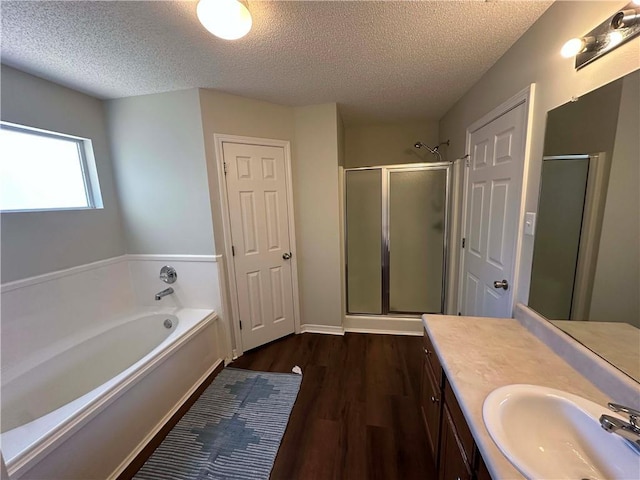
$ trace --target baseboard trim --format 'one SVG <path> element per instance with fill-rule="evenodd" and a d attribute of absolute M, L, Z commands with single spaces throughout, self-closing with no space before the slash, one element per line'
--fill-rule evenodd
<path fill-rule="evenodd" d="M 305 324 L 301 325 L 300 332 L 303 333 L 314 333 L 323 334 L 340 335 L 340 336 L 344 335 L 344 330 L 342 326 L 329 326 L 323 325 Z"/>
<path fill-rule="evenodd" d="M 420 318 L 392 317 L 358 316 L 348 315 L 344 319 L 344 331 L 352 333 L 381 334 L 393 335 L 422 336 L 423 332 L 422 322 Z"/>
<path fill-rule="evenodd" d="M 144 439 L 139 445 L 122 463 L 109 478 L 119 480 L 130 480 L 138 471 L 172 429 L 185 414 L 224 367 L 224 363 L 222 359 L 218 359 L 212 366 L 203 376 L 203 380 L 199 382 L 182 397 L 182 398 L 166 416 L 162 420 Z"/>

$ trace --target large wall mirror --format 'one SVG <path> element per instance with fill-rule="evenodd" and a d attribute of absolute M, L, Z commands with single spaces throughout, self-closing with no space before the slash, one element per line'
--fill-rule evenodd
<path fill-rule="evenodd" d="M 546 128 L 537 224 L 535 236 L 529 306 L 564 331 L 640 383 L 640 69 L 560 107 L 548 112 Z"/>

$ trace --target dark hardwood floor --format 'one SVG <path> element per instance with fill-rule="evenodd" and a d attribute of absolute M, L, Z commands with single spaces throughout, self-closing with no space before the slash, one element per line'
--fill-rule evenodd
<path fill-rule="evenodd" d="M 427 443 L 419 407 L 419 400 L 422 356 L 420 337 L 355 334 L 349 333 L 344 336 L 309 334 L 293 335 L 248 352 L 232 363 L 232 367 L 275 372 L 291 372 L 292 366 L 299 365 L 303 371 L 302 385 L 274 465 L 271 480 L 310 479 L 436 479 L 435 468 L 428 454 Z"/>

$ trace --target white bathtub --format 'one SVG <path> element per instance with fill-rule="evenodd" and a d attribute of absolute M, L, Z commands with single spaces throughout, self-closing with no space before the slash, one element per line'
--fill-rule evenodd
<path fill-rule="evenodd" d="M 197 351 L 173 355 L 213 323 L 217 317 L 212 310 L 177 308 L 160 309 L 146 308 L 104 326 L 78 335 L 42 352 L 35 352 L 23 362 L 2 373 L 2 431 L 0 437 L 4 459 L 11 475 L 38 478 L 37 463 L 42 463 L 41 471 L 70 478 L 103 478 L 124 467 L 134 452 L 123 450 L 112 455 L 111 465 L 92 468 L 91 464 L 104 463 L 103 449 L 109 449 L 107 438 L 127 434 L 126 418 L 113 417 L 92 421 L 96 416 L 101 415 L 116 401 L 135 417 L 137 408 L 141 417 L 163 401 L 157 401 L 157 392 L 167 388 L 168 405 L 175 408 L 186 395 L 184 387 L 173 392 L 170 387 L 178 381 L 170 376 L 174 372 L 189 369 L 190 365 L 171 365 L 174 357 L 182 357 L 192 363 L 194 355 L 205 363 L 192 365 L 195 376 L 186 384 L 187 390 L 197 387 L 192 380 L 200 381 L 220 361 L 215 329 L 199 341 Z M 56 460 L 56 451 L 63 452 L 62 443 L 68 443 L 67 449 L 74 449 L 71 438 L 77 434 L 82 445 L 87 443 L 81 438 L 93 438 L 99 451 L 99 458 L 79 461 L 77 466 L 66 467 L 71 460 L 65 455 Z M 150 434 L 148 425 L 138 427 L 132 438 L 114 438 L 117 442 L 139 447 Z M 150 388 L 147 393 L 139 386 L 164 363 L 166 372 L 155 373 L 159 378 L 147 381 Z M 145 422 L 155 427 L 169 414 L 160 408 L 161 417 Z M 127 392 L 135 387 L 134 398 L 126 399 Z M 113 431 L 104 431 L 104 425 L 113 425 Z M 91 431 L 91 424 L 100 425 L 99 430 Z M 156 386 L 164 377 L 168 385 Z"/>

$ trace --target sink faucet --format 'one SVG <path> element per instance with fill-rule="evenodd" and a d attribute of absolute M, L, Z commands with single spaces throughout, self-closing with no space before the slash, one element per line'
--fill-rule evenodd
<path fill-rule="evenodd" d="M 158 301 L 162 299 L 163 297 L 174 293 L 174 289 L 171 287 L 168 288 L 159 292 L 155 295 L 155 300 Z"/>
<path fill-rule="evenodd" d="M 603 429 L 611 433 L 615 433 L 623 437 L 636 452 L 640 454 L 640 411 L 614 403 L 608 403 L 608 408 L 615 412 L 620 412 L 626 414 L 630 418 L 628 422 L 612 416 L 604 414 L 600 416 L 600 423 Z"/>

